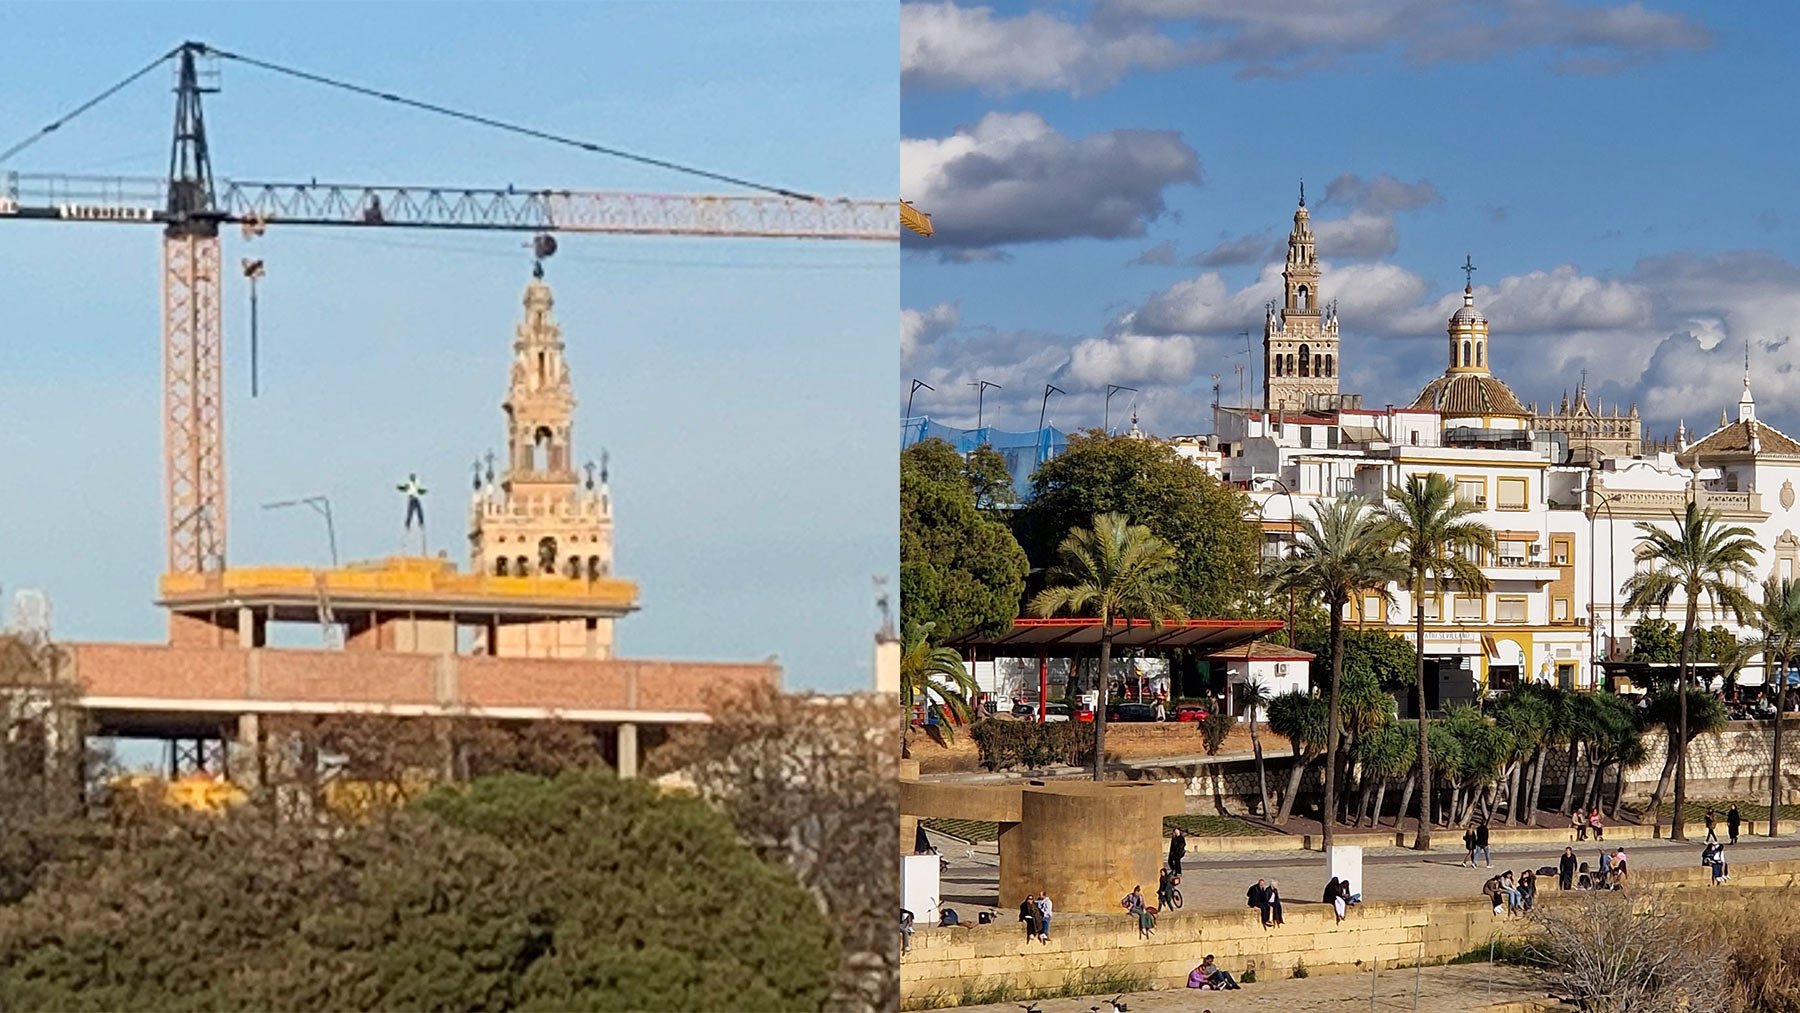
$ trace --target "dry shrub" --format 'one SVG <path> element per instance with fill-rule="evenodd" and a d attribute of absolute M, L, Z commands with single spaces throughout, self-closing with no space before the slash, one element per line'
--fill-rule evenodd
<path fill-rule="evenodd" d="M 1720 890 L 1697 895 L 1586 893 L 1539 911 L 1538 934 L 1528 947 L 1534 962 L 1543 962 L 1560 992 L 1595 1013 L 1800 1013 L 1800 913 L 1785 896 Z"/>

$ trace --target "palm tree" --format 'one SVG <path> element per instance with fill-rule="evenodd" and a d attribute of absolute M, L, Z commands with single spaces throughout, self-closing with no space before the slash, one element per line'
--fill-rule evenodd
<path fill-rule="evenodd" d="M 1378 592 L 1385 600 L 1388 585 L 1405 577 L 1400 560 L 1389 550 L 1394 537 L 1391 522 L 1362 498 L 1351 496 L 1315 504 L 1313 517 L 1299 517 L 1295 548 L 1274 572 L 1278 586 L 1313 596 L 1327 607 L 1331 647 L 1331 671 L 1328 700 L 1328 728 L 1326 736 L 1323 807 L 1321 813 L 1323 847 L 1331 847 L 1336 819 L 1337 755 L 1342 718 L 1339 699 L 1345 647 L 1344 610 L 1351 601 L 1359 601 L 1364 592 Z"/>
<path fill-rule="evenodd" d="M 1458 499 L 1449 480 L 1436 472 L 1412 476 L 1403 484 L 1388 487 L 1388 515 L 1397 527 L 1396 548 L 1403 558 L 1415 612 L 1416 682 L 1418 715 L 1419 813 L 1415 850 L 1430 850 L 1432 803 L 1434 797 L 1425 690 L 1425 594 L 1428 580 L 1438 592 L 1451 583 L 1464 590 L 1484 595 L 1490 587 L 1473 554 L 1496 551 L 1498 543 L 1490 526 L 1469 516 L 1478 510 L 1473 504 Z"/>
<path fill-rule="evenodd" d="M 1178 568 L 1175 549 L 1144 526 L 1130 524 L 1122 513 L 1096 514 L 1090 527 L 1072 530 L 1058 547 L 1059 563 L 1048 572 L 1048 587 L 1030 600 L 1029 613 L 1044 618 L 1060 612 L 1093 615 L 1101 620 L 1100 674 L 1095 723 L 1094 781 L 1103 780 L 1106 716 L 1114 622 L 1122 618 L 1127 629 L 1138 618 L 1158 627 L 1163 620 L 1185 619 L 1185 612 L 1176 598 L 1170 583 Z"/>
<path fill-rule="evenodd" d="M 1800 653 L 1800 588 L 1794 581 L 1772 576 L 1763 584 L 1763 602 L 1758 611 L 1760 637 L 1756 644 L 1764 655 L 1764 681 L 1767 686 L 1771 668 L 1776 674 L 1776 709 L 1771 766 L 1769 837 L 1777 836 L 1778 821 L 1775 817 L 1781 802 L 1782 717 L 1785 707 L 1785 691 L 1790 662 Z"/>
<path fill-rule="evenodd" d="M 1237 701 L 1240 708 L 1248 717 L 1258 777 L 1258 784 L 1262 808 L 1262 817 L 1266 820 L 1271 818 L 1265 763 L 1258 730 L 1259 712 L 1265 711 L 1271 698 L 1266 684 L 1261 678 L 1251 677 L 1245 681 L 1237 692 Z"/>
<path fill-rule="evenodd" d="M 976 683 L 956 651 L 943 647 L 933 647 L 927 638 L 928 629 L 909 625 L 904 634 L 900 671 L 900 693 L 903 718 L 902 758 L 910 758 L 910 730 L 915 707 L 919 706 L 944 719 L 936 724 L 945 739 L 954 739 L 954 726 L 971 721 L 972 701 L 980 694 Z"/>
<path fill-rule="evenodd" d="M 1757 545 L 1753 532 L 1743 525 L 1724 525 L 1716 511 L 1703 510 L 1690 498 L 1682 515 L 1670 514 L 1675 522 L 1672 530 L 1664 530 L 1652 522 L 1638 521 L 1638 554 L 1651 568 L 1632 576 L 1622 587 L 1627 597 L 1625 607 L 1628 612 L 1665 611 L 1677 591 L 1683 596 L 1685 616 L 1679 656 L 1679 672 L 1677 757 L 1671 839 L 1684 841 L 1684 811 L 1686 796 L 1687 742 L 1687 687 L 1691 672 L 1694 630 L 1701 601 L 1708 598 L 1742 624 L 1755 612 L 1755 604 L 1741 588 L 1751 580 Z"/>
<path fill-rule="evenodd" d="M 1306 768 L 1321 755 L 1330 723 L 1324 702 L 1298 688 L 1271 698 L 1268 708 L 1270 729 L 1289 739 L 1293 753 L 1287 790 L 1272 822 L 1277 828 L 1285 825 L 1297 796 Z"/>

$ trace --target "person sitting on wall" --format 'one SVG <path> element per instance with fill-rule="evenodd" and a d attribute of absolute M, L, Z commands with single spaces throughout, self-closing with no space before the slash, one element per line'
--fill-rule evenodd
<path fill-rule="evenodd" d="M 1497 915 L 1501 913 L 1506 904 L 1505 896 L 1506 891 L 1502 884 L 1501 877 L 1495 876 L 1488 879 L 1481 887 L 1482 894 L 1487 898 L 1493 909 L 1493 913 Z"/>
<path fill-rule="evenodd" d="M 1149 939 L 1153 937 L 1158 909 L 1153 907 L 1139 909 L 1137 917 L 1141 939 Z"/>
<path fill-rule="evenodd" d="M 1034 896 L 1028 894 L 1021 903 L 1019 909 L 1019 920 L 1024 924 L 1025 936 L 1028 942 L 1036 940 L 1041 936 L 1041 911 Z"/>
<path fill-rule="evenodd" d="M 1122 908 L 1130 915 L 1134 916 L 1142 912 L 1145 906 L 1141 891 L 1141 885 L 1134 887 L 1131 893 L 1122 898 L 1121 903 Z"/>

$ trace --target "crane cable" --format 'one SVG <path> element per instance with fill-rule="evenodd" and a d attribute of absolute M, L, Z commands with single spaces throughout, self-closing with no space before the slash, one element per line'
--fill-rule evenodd
<path fill-rule="evenodd" d="M 176 55 L 181 49 L 177 47 L 160 56 L 139 70 L 58 119 L 45 126 L 30 136 L 0 153 L 0 164 L 4 162 L 118 92 Z"/>
<path fill-rule="evenodd" d="M 788 189 L 698 168 L 548 132 L 385 92 L 344 81 L 279 65 L 199 44 L 193 44 L 204 53 L 326 86 L 517 134 L 677 172 L 775 194 L 787 198 L 817 202 L 820 198 Z"/>

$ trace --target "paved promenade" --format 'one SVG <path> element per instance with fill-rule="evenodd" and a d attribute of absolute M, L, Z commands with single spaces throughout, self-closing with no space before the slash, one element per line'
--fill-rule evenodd
<path fill-rule="evenodd" d="M 1508 1005 L 1546 997 L 1549 988 L 1533 972 L 1520 968 L 1472 964 L 1383 971 L 1378 969 L 1375 974 L 1332 975 L 1249 984 L 1239 991 L 1217 992 L 1181 989 L 1134 993 L 1124 998 L 1132 1013 L 1360 1013 L 1364 1011 L 1435 1013 L 1475 1013 L 1491 1007 L 1499 1013 Z M 1043 1013 L 1087 1013 L 1097 1006 L 1104 1011 L 1106 996 L 1041 1000 L 1036 1007 Z M 1011 1002 L 958 1008 L 961 1013 L 1021 1013 L 1021 1003 Z"/>
<path fill-rule="evenodd" d="M 1494 847 L 1494 870 L 1461 868 L 1460 836 L 1448 836 L 1431 852 L 1421 853 L 1398 847 L 1369 848 L 1364 851 L 1364 899 L 1403 900 L 1478 896 L 1483 882 L 1497 872 L 1556 865 L 1564 844 Z M 1326 878 L 1323 854 L 1288 850 L 1214 855 L 1189 853 L 1183 864 L 1184 910 L 1234 910 L 1244 907 L 1245 890 L 1258 878 L 1279 880 L 1285 905 L 1320 903 Z M 944 878 L 944 903 L 963 907 L 962 915 L 972 921 L 975 909 L 997 906 L 998 856 L 995 844 L 971 846 L 933 835 L 951 866 Z M 1608 841 L 1607 849 L 1626 848 L 1629 870 L 1699 865 L 1699 839 L 1685 843 L 1657 840 Z M 1727 862 L 1738 863 L 1800 857 L 1800 837 L 1746 838 L 1727 850 Z M 1597 868 L 1600 846 L 1592 841 L 1574 844 L 1579 860 Z M 1146 896 L 1155 897 L 1155 881 L 1142 884 L 1120 883 L 1117 891 L 1122 897 L 1134 885 L 1142 885 Z M 1555 891 L 1554 878 L 1540 882 L 1540 892 Z"/>

